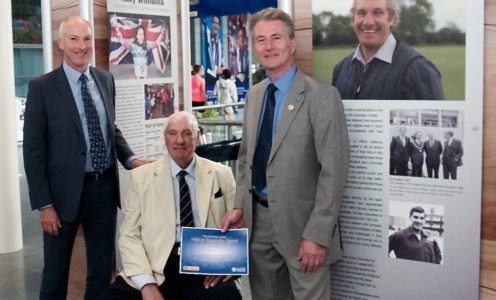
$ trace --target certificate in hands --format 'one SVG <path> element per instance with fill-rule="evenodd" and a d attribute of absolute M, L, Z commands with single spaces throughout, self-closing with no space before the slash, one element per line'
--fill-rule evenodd
<path fill-rule="evenodd" d="M 219 229 L 196 228 L 184 227 L 182 229 L 180 265 L 180 273 L 185 274 L 224 275 L 248 275 L 249 264 L 248 257 L 248 232 L 246 228 L 242 229 L 231 229 L 223 234 Z"/>

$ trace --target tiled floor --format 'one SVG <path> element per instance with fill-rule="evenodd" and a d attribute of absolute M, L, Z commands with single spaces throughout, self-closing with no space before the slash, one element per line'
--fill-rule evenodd
<path fill-rule="evenodd" d="M 22 159 L 22 147 L 19 147 L 18 153 L 19 159 L 19 164 L 21 201 L 23 236 L 23 249 L 19 251 L 7 254 L 0 254 L 0 300 L 27 300 L 38 299 L 38 295 L 41 279 L 41 275 L 43 263 L 42 242 L 42 234 L 38 218 L 38 213 L 31 211 L 29 202 L 27 186 Z M 69 289 L 68 299 L 82 299 L 82 291 L 84 288 L 85 266 L 84 251 L 84 243 L 79 235 L 74 248 Z"/>
<path fill-rule="evenodd" d="M 31 211 L 29 202 L 27 186 L 22 159 L 22 147 L 19 147 L 18 155 L 20 160 L 19 165 L 21 196 L 22 222 L 23 230 L 23 240 L 24 246 L 22 250 L 13 253 L 5 254 L 0 254 L 0 299 L 37 299 L 37 296 L 40 283 L 42 266 L 42 238 L 41 229 L 38 222 L 38 214 Z"/>

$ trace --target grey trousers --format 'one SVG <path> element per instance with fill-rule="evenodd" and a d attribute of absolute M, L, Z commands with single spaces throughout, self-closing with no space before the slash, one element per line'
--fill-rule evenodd
<path fill-rule="evenodd" d="M 269 212 L 270 208 L 265 207 L 257 203 L 254 203 L 253 220 L 253 225 L 249 249 L 250 257 L 250 285 L 253 299 L 260 300 L 288 300 L 292 299 L 299 300 L 330 300 L 330 288 L 329 265 L 324 265 L 308 275 L 301 272 L 297 254 L 293 257 L 283 257 L 279 250 L 280 246 L 275 235 Z M 301 236 L 295 236 L 295 243 L 301 243 Z"/>

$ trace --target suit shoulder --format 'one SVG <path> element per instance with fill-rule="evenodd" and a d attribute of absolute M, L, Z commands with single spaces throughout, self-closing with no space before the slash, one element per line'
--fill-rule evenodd
<path fill-rule="evenodd" d="M 90 67 L 91 71 L 95 73 L 107 76 L 112 76 L 112 73 L 108 71 L 101 69 L 93 67 Z"/>
<path fill-rule="evenodd" d="M 141 166 L 130 171 L 132 177 L 147 177 L 152 175 L 155 174 L 156 170 L 164 163 L 163 158 L 162 158 L 155 161 Z"/>
<path fill-rule="evenodd" d="M 98 77 L 102 77 L 107 80 L 111 79 L 113 78 L 113 74 L 107 71 L 102 69 L 98 69 L 93 67 L 90 67 L 90 69 L 93 75 Z"/>
<path fill-rule="evenodd" d="M 316 95 L 318 99 L 332 101 L 340 101 L 341 99 L 340 95 L 338 91 L 332 84 L 328 83 L 318 80 L 306 75 L 304 75 L 305 80 L 306 90 L 310 95 Z"/>

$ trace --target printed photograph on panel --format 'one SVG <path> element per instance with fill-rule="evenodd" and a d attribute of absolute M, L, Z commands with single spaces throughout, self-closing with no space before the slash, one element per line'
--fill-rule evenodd
<path fill-rule="evenodd" d="M 169 117 L 174 111 L 174 103 L 175 99 L 174 94 L 174 88 L 172 83 L 165 84 L 144 84 L 144 92 L 145 120 L 164 118 Z"/>
<path fill-rule="evenodd" d="M 206 79 L 207 83 L 214 83 L 218 75 L 222 73 L 224 61 L 223 33 L 223 24 L 221 16 L 210 16 L 208 17 L 202 18 L 202 29 L 203 33 L 202 47 L 203 51 L 202 55 L 205 55 L 205 59 L 201 59 L 206 63 Z"/>
<path fill-rule="evenodd" d="M 171 77 L 171 56 L 170 33 L 170 17 L 164 16 L 151 16 L 128 14 L 117 14 L 109 13 L 109 27 L 111 31 L 109 50 L 109 69 L 116 79 L 142 79 L 165 78 Z"/>
<path fill-rule="evenodd" d="M 431 204 L 407 202 L 390 201 L 389 206 L 389 222 L 388 231 L 389 239 L 388 254 L 390 258 L 403 259 L 435 264 L 443 264 L 444 252 L 444 241 L 443 237 L 445 226 L 444 206 Z"/>
<path fill-rule="evenodd" d="M 456 180 L 461 178 L 463 171 L 463 119 L 462 112 L 457 110 L 415 109 L 407 110 L 390 110 L 390 126 L 391 132 L 389 170 L 390 175 Z"/>
<path fill-rule="evenodd" d="M 228 48 L 228 67 L 236 79 L 237 83 L 242 83 L 247 82 L 249 78 L 250 58 L 250 50 L 248 41 L 247 26 L 247 13 L 242 15 L 227 16 L 228 36 L 227 34 Z"/>
<path fill-rule="evenodd" d="M 313 42 L 313 77 L 331 83 L 338 88 L 343 99 L 412 100 L 465 100 L 465 47 L 466 43 L 465 0 L 350 0 L 330 1 L 312 0 Z"/>

